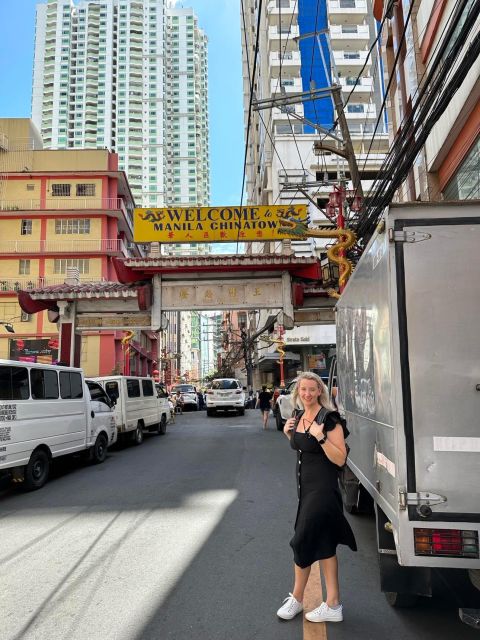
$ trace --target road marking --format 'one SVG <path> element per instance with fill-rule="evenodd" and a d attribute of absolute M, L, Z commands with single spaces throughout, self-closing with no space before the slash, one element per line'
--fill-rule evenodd
<path fill-rule="evenodd" d="M 316 561 L 312 567 L 304 595 L 304 611 L 310 611 L 320 605 L 323 600 L 322 586 L 320 576 L 320 563 Z M 304 616 L 303 623 L 303 640 L 326 640 L 327 636 L 326 627 L 326 623 L 315 623 L 309 622 Z"/>

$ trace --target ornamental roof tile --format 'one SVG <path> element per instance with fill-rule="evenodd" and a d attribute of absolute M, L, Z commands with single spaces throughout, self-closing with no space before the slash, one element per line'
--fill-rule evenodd
<path fill-rule="evenodd" d="M 83 281 L 79 284 L 69 284 L 65 283 L 47 286 L 34 289 L 29 289 L 25 291 L 33 299 L 60 299 L 64 297 L 85 298 L 103 298 L 136 297 L 138 290 L 144 283 L 126 284 L 112 281 L 92 282 L 87 282 Z"/>

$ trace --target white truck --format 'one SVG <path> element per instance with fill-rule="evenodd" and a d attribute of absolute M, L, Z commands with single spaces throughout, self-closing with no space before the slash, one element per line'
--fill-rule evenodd
<path fill-rule="evenodd" d="M 381 587 L 392 606 L 407 606 L 421 596 L 431 596 L 435 576 L 451 586 L 463 620 L 479 627 L 478 610 L 466 610 L 479 602 L 480 574 L 479 542 L 480 526 L 480 341 L 478 337 L 480 310 L 480 216 L 478 205 L 452 202 L 392 205 L 366 248 L 336 307 L 338 399 L 350 429 L 348 467 L 340 478 L 344 502 L 348 512 L 360 511 L 372 498 L 375 507 Z"/>
<path fill-rule="evenodd" d="M 29 490 L 40 489 L 47 481 L 52 459 L 69 454 L 86 451 L 90 460 L 95 463 L 104 462 L 108 447 L 116 441 L 116 428 L 111 404 L 107 396 L 98 385 L 87 383 L 82 370 L 77 368 L 4 360 L 0 360 L 0 476 L 6 475 Z"/>
<path fill-rule="evenodd" d="M 170 413 L 167 393 L 158 391 L 153 379 L 149 377 L 114 375 L 92 378 L 92 380 L 100 384 L 114 405 L 114 412 L 119 440 L 128 439 L 136 445 L 142 444 L 144 431 L 154 432 L 160 435 L 165 434 Z"/>

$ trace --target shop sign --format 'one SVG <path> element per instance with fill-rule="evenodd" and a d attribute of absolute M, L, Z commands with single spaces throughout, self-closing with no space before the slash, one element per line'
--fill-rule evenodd
<path fill-rule="evenodd" d="M 308 325 L 296 327 L 294 329 L 285 331 L 283 339 L 287 345 L 315 345 L 336 344 L 336 328 L 334 324 L 330 325 Z"/>
<path fill-rule="evenodd" d="M 10 339 L 9 346 L 10 359 L 20 361 L 45 364 L 55 364 L 58 360 L 58 341 L 48 338 L 46 339 Z"/>
<path fill-rule="evenodd" d="M 195 243 L 261 241 L 279 240 L 298 237 L 293 234 L 280 233 L 279 229 L 284 219 L 307 223 L 307 205 L 282 206 L 278 205 L 266 205 L 268 206 L 176 208 L 138 208 L 134 210 L 134 242 L 185 243 Z"/>

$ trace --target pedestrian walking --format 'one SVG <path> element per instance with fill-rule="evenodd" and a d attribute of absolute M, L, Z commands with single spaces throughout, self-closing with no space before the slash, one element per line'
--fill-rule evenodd
<path fill-rule="evenodd" d="M 312 622 L 339 622 L 343 620 L 343 609 L 340 599 L 336 550 L 337 544 L 344 544 L 357 551 L 354 535 L 343 513 L 342 501 L 338 486 L 338 470 L 344 465 L 347 455 L 345 438 L 348 434 L 346 427 L 342 426 L 340 417 L 329 400 L 327 390 L 320 377 L 309 372 L 300 375 L 292 395 L 294 408 L 300 405 L 304 408 L 286 421 L 284 432 L 297 454 L 297 474 L 298 506 L 293 538 L 290 543 L 294 556 L 294 588 L 277 612 L 278 617 L 285 620 L 292 619 L 303 610 L 303 596 L 312 565 L 318 560 L 326 583 L 326 599 L 320 606 L 305 614 L 306 619 Z"/>
<path fill-rule="evenodd" d="M 260 408 L 262 415 L 263 425 L 263 429 L 267 429 L 267 425 L 269 414 L 271 408 L 271 404 L 272 396 L 267 390 L 266 385 L 262 385 L 262 391 L 258 395 L 256 406 L 256 408 Z"/>

